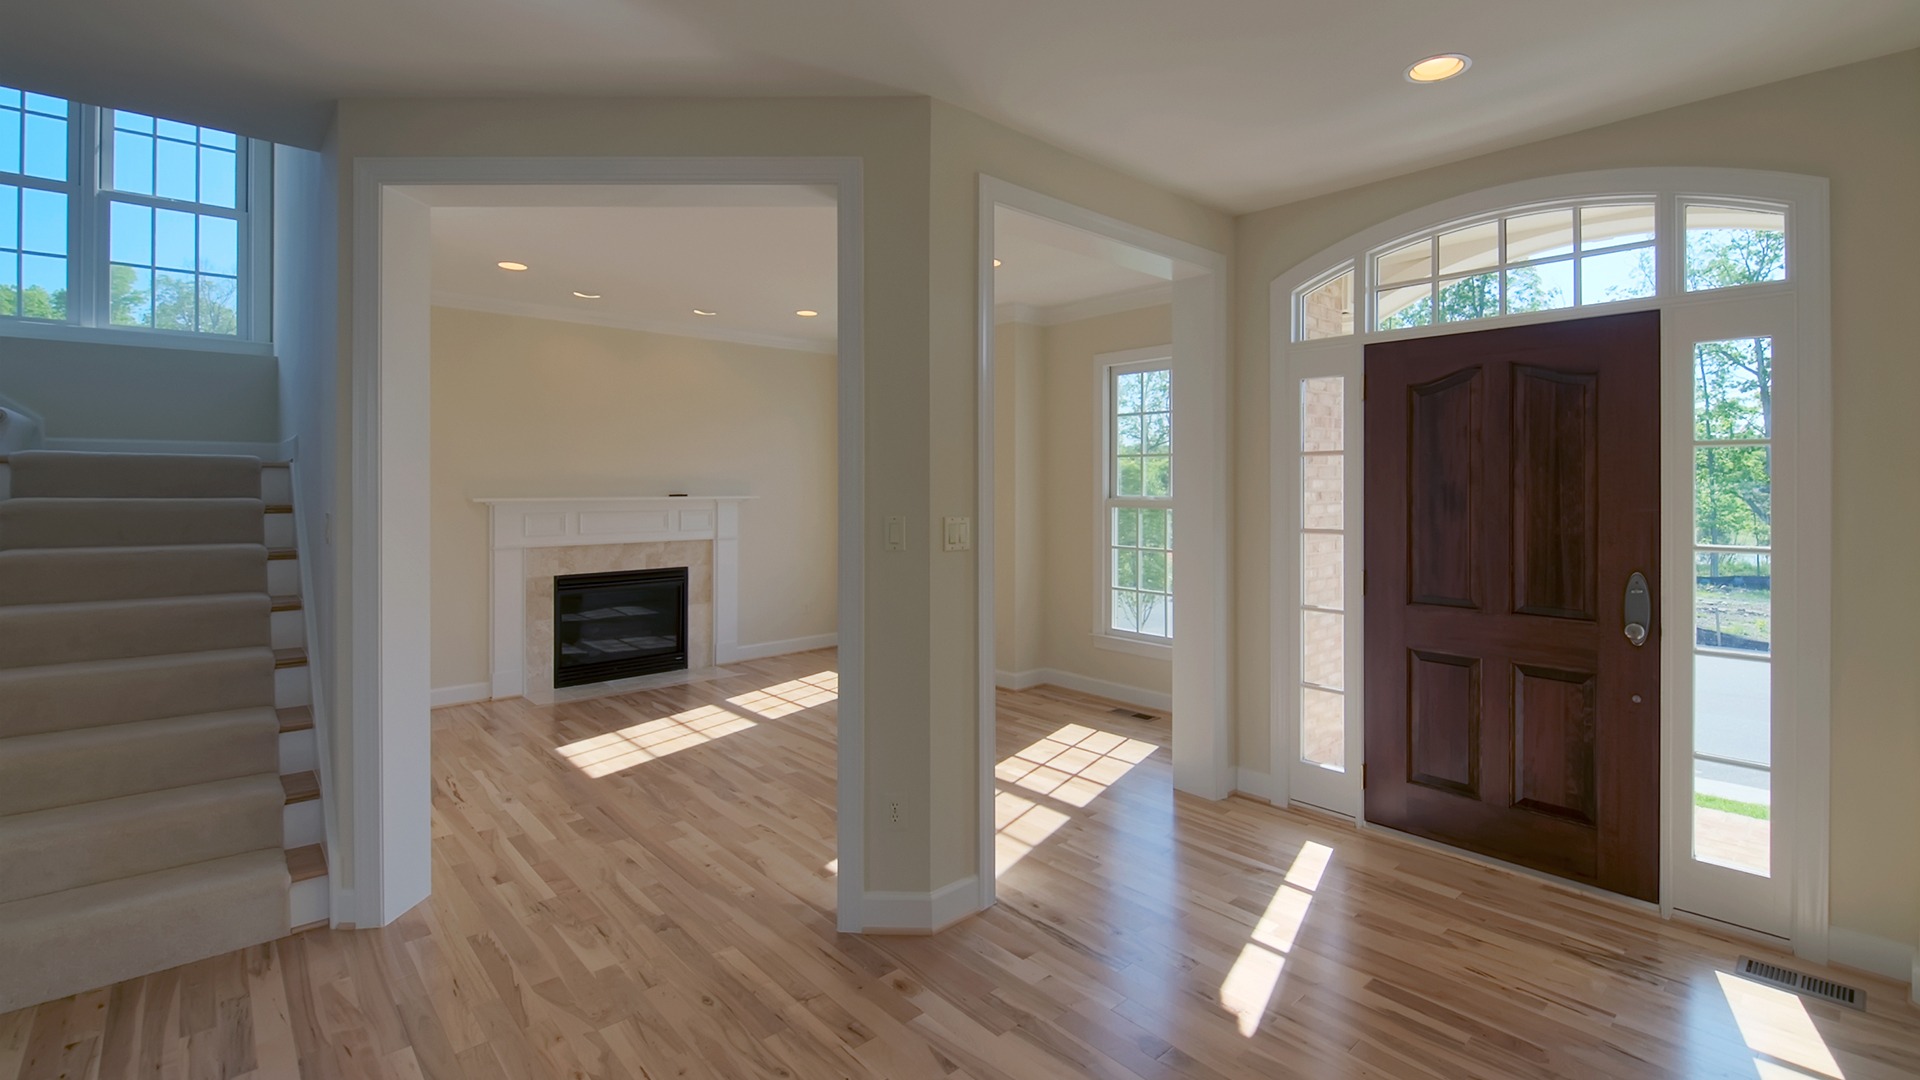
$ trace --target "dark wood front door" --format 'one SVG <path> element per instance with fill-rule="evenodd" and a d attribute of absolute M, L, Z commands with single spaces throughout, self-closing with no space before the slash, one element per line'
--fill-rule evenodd
<path fill-rule="evenodd" d="M 1651 312 L 1370 345 L 1365 354 L 1365 710 L 1366 820 L 1641 899 L 1657 900 L 1659 869 L 1659 314 Z M 1646 576 L 1655 610 L 1642 645 L 1626 635 L 1626 589 L 1635 571 Z"/>

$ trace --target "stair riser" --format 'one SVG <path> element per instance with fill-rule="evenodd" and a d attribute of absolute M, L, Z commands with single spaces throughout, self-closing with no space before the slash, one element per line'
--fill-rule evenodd
<path fill-rule="evenodd" d="M 266 591 L 273 596 L 296 596 L 301 594 L 301 586 L 298 560 L 282 559 L 267 562 Z"/>
<path fill-rule="evenodd" d="M 0 671 L 0 737 L 101 726 L 161 718 L 275 705 L 276 678 L 270 651 L 264 649 L 232 655 L 215 654 L 192 657 L 170 665 L 154 661 L 102 669 L 91 665 L 71 665 L 50 669 Z"/>
<path fill-rule="evenodd" d="M 0 549 L 139 546 L 237 543 L 260 544 L 266 541 L 263 507 L 258 500 L 125 499 L 121 500 L 27 499 L 16 497 L 0 502 Z"/>
<path fill-rule="evenodd" d="M 277 669 L 273 674 L 274 703 L 279 709 L 312 705 L 308 666 Z"/>
<path fill-rule="evenodd" d="M 285 804 L 277 776 L 270 774 L 184 788 L 169 789 L 129 798 L 83 804 L 0 819 L 0 904 L 284 845 Z"/>
<path fill-rule="evenodd" d="M 283 844 L 287 849 L 325 842 L 324 821 L 321 801 L 316 799 L 284 805 L 282 819 Z"/>
<path fill-rule="evenodd" d="M 268 503 L 289 504 L 293 503 L 293 491 L 290 468 L 286 464 L 270 463 L 262 466 L 259 496 Z"/>
<path fill-rule="evenodd" d="M 270 634 L 272 647 L 276 649 L 302 648 L 306 645 L 305 634 L 305 620 L 302 610 L 295 610 L 272 612 L 270 620 Z"/>
<path fill-rule="evenodd" d="M 263 594 L 231 597 L 192 597 L 101 605 L 64 605 L 0 608 L 0 667 L 10 668 L 269 645 L 269 599 Z"/>
<path fill-rule="evenodd" d="M 290 926 L 295 929 L 329 921 L 330 913 L 330 888 L 329 875 L 294 883 L 289 896 Z"/>
<path fill-rule="evenodd" d="M 27 451 L 11 455 L 11 487 L 15 497 L 98 498 L 254 498 L 260 494 L 262 471 L 258 459 L 238 456 L 70 453 Z"/>
<path fill-rule="evenodd" d="M 276 939 L 288 933 L 290 884 L 282 851 L 267 851 L 86 890 L 80 893 L 37 898 L 0 908 L 0 954 L 9 961 L 0 967 L 0 1014 Z"/>
<path fill-rule="evenodd" d="M 292 515 L 285 513 L 266 514 L 264 521 L 263 530 L 266 547 L 274 549 L 288 549 L 296 547 L 296 537 Z"/>
<path fill-rule="evenodd" d="M 297 563 L 285 562 L 294 570 L 289 593 L 271 590 L 270 567 L 263 544 L 214 548 L 189 547 L 107 550 L 61 549 L 0 552 L 0 606 L 260 592 L 291 596 L 298 591 Z"/>
<path fill-rule="evenodd" d="M 13 740 L 0 745 L 0 815 L 15 814 L 263 773 L 304 771 L 315 766 L 285 769 L 281 742 L 295 735 L 308 735 L 308 755 L 316 753 L 311 731 L 278 735 L 277 720 L 270 709 L 85 730 L 72 736 L 46 735 Z"/>
<path fill-rule="evenodd" d="M 318 767 L 317 739 L 315 730 L 311 729 L 300 731 L 286 732 L 278 735 L 277 750 L 277 771 L 282 774 L 317 771 Z"/>

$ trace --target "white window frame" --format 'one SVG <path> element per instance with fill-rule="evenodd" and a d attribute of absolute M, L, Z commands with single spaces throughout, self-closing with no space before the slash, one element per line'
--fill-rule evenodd
<path fill-rule="evenodd" d="M 29 185 L 68 194 L 67 322 L 0 316 L 0 337 L 189 349 L 198 351 L 263 355 L 271 353 L 272 183 L 273 143 L 236 135 L 240 146 L 236 207 L 227 208 L 113 190 L 103 185 L 112 153 L 104 138 L 110 134 L 109 108 L 68 99 L 68 179 L 64 183 L 26 177 Z M 109 220 L 113 201 L 229 217 L 238 222 L 240 238 L 237 317 L 238 333 L 231 335 L 113 325 L 108 316 Z"/>
<path fill-rule="evenodd" d="M 1363 558 L 1347 560 L 1347 774 L 1322 771 L 1311 793 L 1301 781 L 1296 694 L 1299 677 L 1299 379 L 1320 375 L 1346 376 L 1348 432 L 1360 431 L 1366 344 L 1643 310 L 1662 311 L 1662 594 L 1662 857 L 1661 912 L 1724 920 L 1789 940 L 1795 953 L 1819 963 L 1827 957 L 1831 686 L 1832 435 L 1827 182 L 1822 178 L 1732 169 L 1650 168 L 1585 173 L 1520 182 L 1473 193 L 1400 216 L 1323 251 L 1271 283 L 1271 512 L 1272 752 L 1267 792 L 1276 802 L 1307 801 L 1363 821 L 1364 750 Z M 1774 585 L 1773 624 L 1774 893 L 1755 905 L 1717 898 L 1692 854 L 1692 566 L 1693 343 L 1749 336 L 1775 337 Z M 1649 298 L 1386 331 L 1372 330 L 1372 256 L 1421 236 L 1496 215 L 1594 201 L 1636 199 L 1656 202 L 1656 292 Z M 1691 293 L 1683 288 L 1685 204 L 1750 205 L 1787 212 L 1787 280 Z M 1352 335 L 1303 341 L 1294 339 L 1304 289 L 1344 270 L 1350 262 L 1356 273 L 1354 295 L 1361 305 Z M 1357 439 L 1348 438 L 1345 476 L 1348 552 L 1364 553 L 1364 455 Z"/>
<path fill-rule="evenodd" d="M 1113 384 L 1118 375 L 1153 370 L 1173 371 L 1173 351 L 1170 344 L 1096 355 L 1094 359 L 1097 454 L 1094 479 L 1094 621 L 1092 635 L 1095 646 L 1135 655 L 1165 659 L 1172 657 L 1173 632 L 1164 637 L 1120 630 L 1112 628 L 1112 551 L 1113 543 L 1112 510 L 1121 506 L 1175 510 L 1175 498 L 1116 496 L 1113 463 L 1116 416 Z M 1169 447 L 1178 447 L 1178 430 L 1174 430 Z M 1170 448 L 1169 457 L 1177 460 L 1177 450 Z"/>

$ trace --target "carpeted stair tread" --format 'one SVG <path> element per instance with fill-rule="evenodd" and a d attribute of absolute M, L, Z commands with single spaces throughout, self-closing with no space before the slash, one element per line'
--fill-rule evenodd
<path fill-rule="evenodd" d="M 288 933 L 290 881 L 284 851 L 274 847 L 0 905 L 0 956 L 7 959 L 0 977 L 0 1014 L 276 939 Z"/>
<path fill-rule="evenodd" d="M 274 705 L 274 649 L 259 647 L 0 669 L 0 738 L 262 706 Z"/>
<path fill-rule="evenodd" d="M 253 593 L 97 601 L 0 607 L 0 669 L 70 662 L 271 645 L 270 598 L 261 592 Z"/>
<path fill-rule="evenodd" d="M 0 819 L 0 903 L 78 888 L 283 845 L 281 814 L 283 795 L 278 774 L 267 773 L 13 815 Z"/>
<path fill-rule="evenodd" d="M 279 768 L 279 732 L 289 730 L 280 710 L 265 707 L 198 714 L 21 736 L 0 741 L 0 814 L 15 814 L 275 771 Z"/>
<path fill-rule="evenodd" d="M 180 544 L 265 543 L 263 504 L 260 499 L 162 498 L 14 498 L 0 500 L 0 549 L 171 545 Z"/>
<path fill-rule="evenodd" d="M 267 591 L 267 549 L 259 543 L 149 546 L 44 548 L 0 551 L 0 605 L 33 604 Z"/>
<path fill-rule="evenodd" d="M 258 498 L 261 493 L 261 461 L 255 457 L 232 455 L 186 455 L 40 451 L 21 451 L 10 455 L 12 493 L 14 497 L 111 498 Z"/>

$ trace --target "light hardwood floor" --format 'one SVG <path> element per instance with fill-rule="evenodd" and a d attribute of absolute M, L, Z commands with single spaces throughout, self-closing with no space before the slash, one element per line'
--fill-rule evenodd
<path fill-rule="evenodd" d="M 742 677 L 543 708 L 517 701 L 443 709 L 435 715 L 435 890 L 432 899 L 383 931 L 319 931 L 0 1017 L 0 1077 L 800 1078 L 1313 1077 L 1907 1077 L 1920 1075 L 1920 1016 L 1892 983 L 1845 975 L 1871 995 L 1867 1013 L 1807 1002 L 1725 976 L 1745 945 L 1518 876 L 1243 799 L 1210 803 L 1171 793 L 1165 722 L 1117 715 L 1109 703 L 1046 687 L 1001 697 L 1001 904 L 934 938 L 841 936 L 833 931 L 833 653 L 813 652 L 737 666 Z"/>

